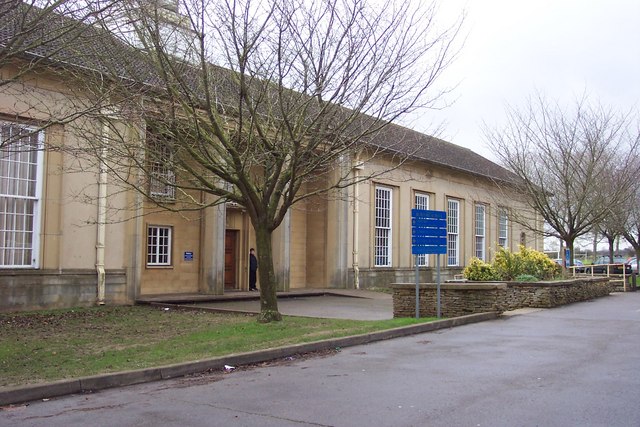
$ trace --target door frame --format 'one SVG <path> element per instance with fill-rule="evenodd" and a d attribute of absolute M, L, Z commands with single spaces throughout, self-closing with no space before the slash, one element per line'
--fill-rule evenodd
<path fill-rule="evenodd" d="M 240 230 L 232 229 L 225 229 L 224 266 L 224 290 L 227 291 L 240 290 L 239 271 L 239 240 Z M 227 249 L 228 241 L 232 243 L 233 246 L 231 255 L 232 261 L 233 279 L 234 277 L 233 285 L 227 282 L 228 277 L 227 274 Z"/>

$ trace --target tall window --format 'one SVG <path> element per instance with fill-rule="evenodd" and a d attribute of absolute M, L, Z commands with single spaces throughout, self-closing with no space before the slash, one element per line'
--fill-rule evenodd
<path fill-rule="evenodd" d="M 5 268 L 38 268 L 40 219 L 42 152 L 42 133 L 31 128 L 12 123 L 0 122 L 0 267 Z"/>
<path fill-rule="evenodd" d="M 458 200 L 448 199 L 447 222 L 447 260 L 448 266 L 459 266 L 459 206 L 460 204 Z"/>
<path fill-rule="evenodd" d="M 172 229 L 171 227 L 149 225 L 147 231 L 147 266 L 171 266 L 171 251 Z"/>
<path fill-rule="evenodd" d="M 375 186 L 375 243 L 374 248 L 375 254 L 374 265 L 377 267 L 386 267 L 391 266 L 392 224 L 392 189 L 385 187 Z"/>
<path fill-rule="evenodd" d="M 498 244 L 500 247 L 507 248 L 508 240 L 508 216 L 506 210 L 501 209 L 499 213 L 499 229 Z"/>
<path fill-rule="evenodd" d="M 415 193 L 415 209 L 419 209 L 428 210 L 429 208 L 429 195 L 425 193 Z M 418 266 L 428 266 L 428 255 L 418 255 Z"/>
<path fill-rule="evenodd" d="M 148 131 L 148 151 L 147 151 L 149 166 L 149 193 L 151 197 L 170 199 L 175 198 L 175 173 L 173 165 L 173 151 L 170 142 L 161 135 L 155 135 Z"/>
<path fill-rule="evenodd" d="M 485 223 L 486 213 L 486 209 L 485 205 L 480 204 L 476 204 L 475 207 L 475 257 L 476 257 L 484 261 L 485 259 L 485 238 L 486 230 Z"/>

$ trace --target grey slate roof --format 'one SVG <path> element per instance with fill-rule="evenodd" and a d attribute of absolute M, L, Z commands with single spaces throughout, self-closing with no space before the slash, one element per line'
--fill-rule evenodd
<path fill-rule="evenodd" d="M 499 165 L 471 150 L 429 135 L 395 124 L 391 124 L 382 131 L 371 143 L 383 149 L 387 149 L 407 155 L 416 160 L 474 175 L 503 182 L 514 183 L 518 181 L 516 175 Z"/>
<path fill-rule="evenodd" d="M 143 81 L 152 86 L 158 82 L 151 71 L 146 68 L 141 57 L 144 53 L 134 50 L 103 30 L 84 24 L 69 27 L 69 18 L 54 15 L 48 16 L 46 22 L 38 22 L 31 24 L 23 16 L 35 16 L 39 11 L 24 4 L 20 1 L 2 3 L 0 9 L 0 67 L 7 56 L 7 45 L 25 28 L 29 30 L 20 40 L 25 49 L 19 54 L 31 60 L 41 60 L 48 67 L 70 66 L 96 72 L 116 72 L 125 79 L 135 73 L 137 81 L 143 75 Z M 387 150 L 410 156 L 412 159 L 493 180 L 508 182 L 517 181 L 514 174 L 471 150 L 437 138 L 394 124 L 390 124 L 377 134 L 368 144 Z M 212 66 L 221 76 L 220 82 L 230 82 L 227 74 L 232 71 Z M 228 92 L 228 88 L 219 92 Z"/>

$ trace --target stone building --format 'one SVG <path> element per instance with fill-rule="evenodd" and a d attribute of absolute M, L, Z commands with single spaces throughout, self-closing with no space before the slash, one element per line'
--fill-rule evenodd
<path fill-rule="evenodd" d="M 96 163 L 80 165 L 72 150 L 83 141 L 73 121 L 50 124 L 49 113 L 73 110 L 69 78 L 62 78 L 54 60 L 23 72 L 22 64 L 43 56 L 42 49 L 57 49 L 54 39 L 49 45 L 0 63 L 4 83 L 0 88 L 0 312 L 94 304 L 130 304 L 142 296 L 162 294 L 217 294 L 248 290 L 248 253 L 255 244 L 255 235 L 244 207 L 227 202 L 198 212 L 175 213 L 158 210 L 146 203 L 135 203 L 141 197 L 134 191 L 120 191 L 113 176 Z M 448 254 L 440 259 L 444 278 L 458 275 L 472 256 L 488 260 L 499 245 L 515 250 L 520 243 L 540 250 L 542 239 L 509 219 L 509 212 L 526 210 L 526 204 L 504 188 L 514 179 L 508 171 L 475 153 L 451 143 L 392 124 L 370 142 L 376 156 L 351 155 L 335 166 L 356 176 L 390 169 L 376 178 L 352 186 L 331 197 L 314 197 L 293 206 L 273 238 L 274 262 L 280 289 L 313 288 L 364 288 L 411 280 L 415 260 L 411 254 L 411 208 L 447 211 L 448 222 Z M 419 260 L 424 281 L 430 281 L 436 264 L 435 256 L 421 256 Z M 10 36 L 5 19 L 1 33 L 4 44 Z M 398 151 L 406 155 L 402 165 L 395 164 Z M 171 189 L 149 187 L 143 190 L 162 193 Z M 116 207 L 139 206 L 133 214 Z"/>

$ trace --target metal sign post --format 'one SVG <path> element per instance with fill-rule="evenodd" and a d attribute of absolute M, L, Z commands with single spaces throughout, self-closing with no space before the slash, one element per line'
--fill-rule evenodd
<path fill-rule="evenodd" d="M 437 318 L 441 318 L 441 299 L 440 301 L 441 296 L 440 287 L 441 283 L 440 272 L 440 255 L 438 254 L 436 255 L 437 275 Z"/>
<path fill-rule="evenodd" d="M 412 209 L 412 254 L 415 255 L 416 271 L 416 276 L 415 280 L 416 284 L 416 318 L 420 318 L 419 311 L 419 268 L 418 255 L 436 254 L 437 276 L 437 317 L 440 318 L 440 262 L 439 255 L 447 253 L 447 244 L 446 211 L 440 211 L 416 209 Z"/>

